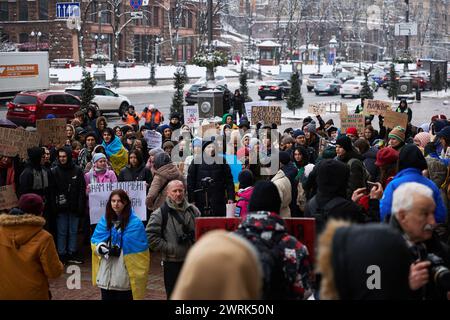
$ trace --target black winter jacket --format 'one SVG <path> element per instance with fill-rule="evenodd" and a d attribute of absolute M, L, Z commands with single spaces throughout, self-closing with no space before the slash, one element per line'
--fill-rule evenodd
<path fill-rule="evenodd" d="M 122 169 L 119 174 L 118 179 L 119 182 L 128 181 L 143 181 L 147 182 L 148 185 L 151 185 L 152 179 L 152 175 L 151 171 L 147 168 L 146 168 L 144 163 L 140 167 L 136 168 L 131 168 L 129 165 Z"/>

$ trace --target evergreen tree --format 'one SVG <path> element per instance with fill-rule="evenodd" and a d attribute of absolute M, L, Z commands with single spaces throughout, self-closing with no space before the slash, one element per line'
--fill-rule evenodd
<path fill-rule="evenodd" d="M 287 108 L 293 112 L 295 116 L 295 110 L 303 107 L 304 101 L 300 89 L 300 85 L 299 74 L 298 72 L 294 72 L 291 76 L 291 87 L 288 98 L 287 103 Z"/>
<path fill-rule="evenodd" d="M 439 67 L 435 71 L 434 76 L 433 83 L 432 81 L 433 90 L 437 91 L 441 91 L 443 89 L 442 80 L 442 74 Z"/>
<path fill-rule="evenodd" d="M 389 75 L 389 86 L 388 97 L 392 98 L 394 100 L 397 98 L 399 86 L 398 80 L 396 78 L 397 74 L 396 76 L 395 68 L 394 64 L 391 64 Z"/>
<path fill-rule="evenodd" d="M 186 81 L 183 70 L 179 69 L 178 67 L 177 70 L 174 74 L 174 87 L 175 91 L 174 95 L 172 99 L 172 104 L 170 110 L 171 113 L 176 112 L 180 113 L 178 114 L 183 114 L 183 104 L 184 102 L 183 89 Z"/>
<path fill-rule="evenodd" d="M 93 87 L 94 89 L 94 84 L 90 73 L 86 71 L 83 72 L 82 85 L 81 106 L 81 111 L 86 112 L 91 102 L 94 98 Z"/>
<path fill-rule="evenodd" d="M 370 88 L 368 80 L 368 73 L 366 72 L 364 72 L 364 78 L 363 87 L 360 93 L 360 98 L 363 99 L 363 98 L 368 99 L 373 99 L 374 95 L 373 94 L 373 90 Z"/>
<path fill-rule="evenodd" d="M 241 64 L 241 69 L 239 77 L 240 86 L 240 90 L 241 94 L 245 100 L 246 102 L 248 98 L 248 87 L 247 83 L 248 77 L 248 73 L 246 69 L 245 71 L 243 64 Z"/>

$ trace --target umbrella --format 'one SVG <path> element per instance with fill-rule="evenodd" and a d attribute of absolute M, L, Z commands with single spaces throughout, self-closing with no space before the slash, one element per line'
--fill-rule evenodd
<path fill-rule="evenodd" d="M 14 123 L 9 120 L 5 119 L 0 119 L 0 127 L 9 128 L 17 128 L 18 126 Z"/>

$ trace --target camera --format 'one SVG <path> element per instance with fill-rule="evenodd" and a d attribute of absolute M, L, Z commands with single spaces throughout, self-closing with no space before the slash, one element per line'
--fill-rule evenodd
<path fill-rule="evenodd" d="M 210 177 L 206 177 L 201 179 L 201 184 L 202 188 L 206 188 L 205 189 L 210 187 L 210 186 L 214 184 L 214 180 Z"/>
<path fill-rule="evenodd" d="M 110 256 L 119 257 L 121 253 L 121 248 L 119 246 L 115 245 L 109 247 L 109 254 Z"/>
<path fill-rule="evenodd" d="M 444 260 L 440 257 L 434 254 L 428 253 L 426 257 L 425 261 L 429 261 L 431 264 L 429 271 L 430 273 L 430 277 L 434 282 L 438 286 L 446 290 L 450 290 L 450 271 L 444 264 Z"/>
<path fill-rule="evenodd" d="M 183 234 L 178 236 L 177 239 L 177 243 L 180 244 L 184 244 L 189 242 L 193 243 L 195 239 L 195 236 L 194 231 L 188 229 L 190 228 L 186 225 L 184 225 L 182 226 Z"/>

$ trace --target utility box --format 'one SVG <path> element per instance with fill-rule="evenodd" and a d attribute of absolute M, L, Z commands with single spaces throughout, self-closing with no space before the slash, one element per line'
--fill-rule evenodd
<path fill-rule="evenodd" d="M 219 90 L 209 89 L 210 90 L 198 91 L 198 95 L 199 117 L 203 119 L 213 118 L 217 116 L 222 117 L 223 115 L 223 92 Z"/>
<path fill-rule="evenodd" d="M 98 84 L 105 84 L 106 82 L 106 74 L 104 70 L 102 69 L 96 69 L 93 74 L 95 82 Z"/>
<path fill-rule="evenodd" d="M 412 78 L 408 73 L 408 75 L 400 79 L 399 82 L 398 95 L 397 95 L 399 99 L 402 98 L 407 98 L 413 96 L 412 83 Z"/>

